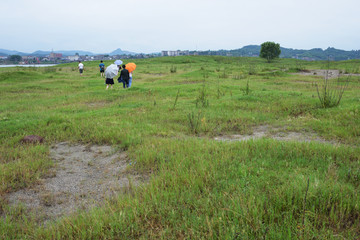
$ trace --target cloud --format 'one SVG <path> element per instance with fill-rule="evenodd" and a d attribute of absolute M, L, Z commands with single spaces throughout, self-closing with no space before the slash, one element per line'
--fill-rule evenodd
<path fill-rule="evenodd" d="M 99 1 L 92 0 L 86 1 L 70 0 L 56 1 L 34 0 L 30 1 L 20 0 L 13 0 L 2 3 L 2 12 L 0 19 L 3 24 L 0 42 L 0 48 L 14 49 L 31 52 L 40 49 L 46 50 L 53 49 L 63 50 L 70 49 L 88 50 L 96 52 L 108 52 L 118 48 L 138 52 L 152 52 L 167 49 L 171 50 L 180 49 L 199 50 L 216 49 L 230 49 L 239 48 L 248 44 L 258 44 L 269 40 L 277 42 L 286 47 L 299 48 L 309 48 L 333 46 L 347 50 L 358 48 L 360 32 L 356 31 L 360 16 L 357 12 L 360 7 L 360 2 L 353 0 L 334 1 L 334 0 L 303 1 L 287 0 L 258 0 L 250 1 L 228 0 L 171 0 L 144 0 L 122 1 L 109 0 Z"/>

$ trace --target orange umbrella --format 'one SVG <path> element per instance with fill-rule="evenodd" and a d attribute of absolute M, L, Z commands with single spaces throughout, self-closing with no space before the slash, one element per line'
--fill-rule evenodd
<path fill-rule="evenodd" d="M 128 65 L 127 63 L 125 67 L 129 72 L 129 73 L 133 72 L 136 68 L 136 64 L 134 63 L 128 63 Z"/>

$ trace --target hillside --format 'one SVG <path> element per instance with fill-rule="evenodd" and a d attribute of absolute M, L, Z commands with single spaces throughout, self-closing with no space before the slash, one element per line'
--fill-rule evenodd
<path fill-rule="evenodd" d="M 115 50 L 108 54 L 111 55 L 134 55 L 138 54 L 134 52 L 124 51 L 119 48 Z"/>
<path fill-rule="evenodd" d="M 26 53 L 21 52 L 13 50 L 1 49 L 0 50 L 0 55 L 4 56 L 11 55 L 19 55 L 23 56 L 21 55 L 26 55 Z"/>
<path fill-rule="evenodd" d="M 355 50 L 349 51 L 338 49 L 332 48 L 330 47 L 324 50 L 320 48 L 315 48 L 308 50 L 287 48 L 281 47 L 281 53 L 280 58 L 293 58 L 305 60 L 328 60 L 328 59 L 337 61 L 344 60 L 356 59 L 360 59 L 360 50 Z M 221 50 L 195 51 L 190 51 L 190 55 L 211 55 L 230 56 L 255 57 L 259 56 L 261 47 L 260 45 L 249 45 L 238 49 L 228 50 L 223 49 Z M 49 55 L 52 51 L 41 51 L 39 50 L 32 53 L 25 53 L 12 50 L 0 49 L 0 56 L 16 55 L 27 56 L 25 55 L 38 56 L 44 56 Z M 70 56 L 75 54 L 92 56 L 97 54 L 89 51 L 75 50 L 57 50 L 53 52 L 64 54 L 62 56 Z M 138 53 L 127 51 L 119 48 L 109 53 L 103 53 L 111 56 L 116 55 L 137 55 Z"/>
<path fill-rule="evenodd" d="M 341 60 L 360 59 L 360 50 L 356 50 L 348 51 L 331 48 L 330 47 L 324 50 L 320 48 L 316 48 L 308 50 L 303 50 L 288 48 L 281 47 L 281 53 L 280 58 L 294 58 L 308 60 L 326 60 L 329 58 L 336 61 Z M 228 51 L 220 50 L 216 52 L 221 53 L 216 55 L 225 55 L 229 53 L 233 56 L 259 56 L 260 51 L 261 47 L 258 45 L 250 45 L 242 48 Z"/>
<path fill-rule="evenodd" d="M 34 52 L 30 53 L 26 53 L 13 50 L 0 49 L 0 56 L 16 55 L 25 56 L 29 55 L 33 56 L 37 56 L 40 57 L 49 55 L 52 51 L 46 51 L 38 50 Z M 55 50 L 52 52 L 64 54 L 62 55 L 65 56 L 72 56 L 76 54 L 77 53 L 82 56 L 86 55 L 91 56 L 97 55 L 100 53 L 94 53 L 89 51 L 77 50 Z M 119 48 L 109 53 L 102 53 L 100 54 L 109 55 L 135 55 L 139 53 L 137 53 L 124 50 L 124 51 Z"/>

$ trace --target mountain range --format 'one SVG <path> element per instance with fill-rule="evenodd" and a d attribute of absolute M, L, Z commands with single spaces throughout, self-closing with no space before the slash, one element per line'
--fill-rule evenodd
<path fill-rule="evenodd" d="M 294 49 L 281 47 L 281 58 L 293 58 L 309 60 L 328 60 L 326 59 L 337 60 L 360 59 L 360 50 L 353 50 L 349 51 L 332 48 L 330 47 L 324 50 L 320 48 L 316 48 L 308 50 Z M 259 56 L 261 48 L 261 46 L 257 45 L 249 45 L 238 49 L 229 50 L 203 51 L 196 51 L 197 55 L 211 55 L 234 56 Z M 97 55 L 136 55 L 139 53 L 124 51 L 119 48 L 109 53 L 96 54 L 89 51 L 71 50 L 59 50 L 54 52 L 63 54 L 63 56 L 72 56 L 77 53 L 80 55 L 86 55 L 90 56 Z M 38 51 L 31 53 L 26 53 L 12 50 L 0 49 L 0 56 L 18 55 L 23 56 L 44 56 L 49 55 L 52 51 Z M 195 53 L 195 51 L 190 51 L 190 55 L 191 54 Z"/>
<path fill-rule="evenodd" d="M 337 61 L 342 60 L 356 59 L 360 59 L 360 50 L 353 50 L 349 51 L 337 49 L 330 47 L 324 50 L 320 48 L 316 48 L 308 50 L 303 50 L 288 48 L 280 47 L 281 51 L 280 58 L 294 58 L 308 60 L 328 60 L 328 59 Z M 199 55 L 212 55 L 235 56 L 259 56 L 261 48 L 261 46 L 257 45 L 249 45 L 242 48 L 231 50 L 205 51 L 199 52 Z"/>
<path fill-rule="evenodd" d="M 48 55 L 52 52 L 59 53 L 63 54 L 63 56 L 72 56 L 76 54 L 77 53 L 82 56 L 86 55 L 90 56 L 99 55 L 111 55 L 109 56 L 116 55 L 135 55 L 139 53 L 137 53 L 128 51 L 124 51 L 119 48 L 109 53 L 101 53 L 99 54 L 88 51 L 74 50 L 67 50 L 47 51 L 43 51 L 39 50 L 32 53 L 26 53 L 13 50 L 0 49 L 0 56 L 18 55 L 23 56 L 44 56 Z"/>

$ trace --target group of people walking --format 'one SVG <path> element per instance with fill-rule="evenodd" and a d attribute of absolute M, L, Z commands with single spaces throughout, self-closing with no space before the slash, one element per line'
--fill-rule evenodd
<path fill-rule="evenodd" d="M 118 65 L 117 66 L 120 72 L 120 74 L 117 80 L 119 84 L 120 83 L 123 83 L 123 88 L 129 88 L 131 87 L 132 79 L 132 73 L 131 73 L 126 69 L 126 65 L 123 64 L 122 66 Z M 114 82 L 113 78 L 106 78 L 105 80 L 106 86 L 107 84 L 106 89 L 110 88 L 113 88 Z M 101 60 L 101 63 L 99 64 L 101 76 L 103 76 L 103 73 L 100 65 L 103 64 Z"/>
<path fill-rule="evenodd" d="M 121 67 L 121 65 L 117 65 L 116 74 L 116 76 L 119 71 L 120 73 L 120 74 L 117 80 L 118 80 L 118 83 L 123 83 L 123 88 L 130 88 L 132 83 L 132 72 L 129 72 L 124 63 Z M 114 82 L 113 78 L 107 77 L 105 75 L 105 65 L 103 62 L 103 60 L 101 60 L 99 65 L 100 71 L 100 76 L 105 78 L 106 89 L 111 88 L 113 88 Z M 78 67 L 79 71 L 81 77 L 84 69 L 84 66 L 82 62 L 80 60 L 79 62 L 79 63 Z"/>

